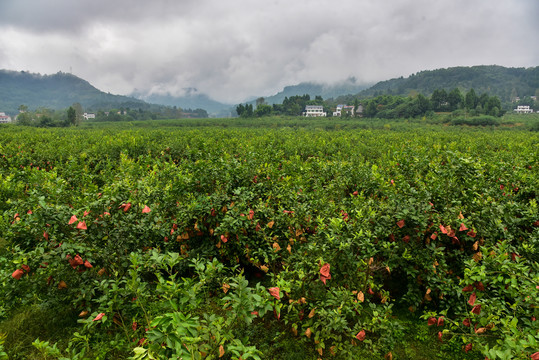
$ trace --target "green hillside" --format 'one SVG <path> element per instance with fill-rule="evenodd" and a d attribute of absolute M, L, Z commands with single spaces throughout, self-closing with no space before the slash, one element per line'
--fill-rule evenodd
<path fill-rule="evenodd" d="M 99 90 L 86 81 L 72 74 L 60 72 L 50 75 L 41 75 L 23 71 L 19 72 L 6 70 L 0 70 L 0 111 L 16 115 L 21 104 L 27 105 L 31 109 L 42 107 L 54 109 L 62 109 L 68 107 L 74 103 L 79 103 L 86 109 L 114 108 L 115 107 L 146 108 L 150 105 L 141 100 L 129 97 L 105 93 Z"/>
<path fill-rule="evenodd" d="M 429 95 L 436 89 L 443 89 L 450 90 L 457 88 L 463 91 L 467 91 L 473 87 L 477 94 L 485 93 L 498 96 L 503 101 L 509 101 L 513 97 L 533 96 L 539 88 L 539 67 L 527 68 L 508 68 L 500 66 L 475 66 L 471 67 L 455 67 L 444 69 L 422 71 L 405 78 L 403 77 L 380 82 L 370 88 L 359 93 L 362 97 L 367 97 L 385 94 L 398 95 L 408 95 L 411 91 Z"/>

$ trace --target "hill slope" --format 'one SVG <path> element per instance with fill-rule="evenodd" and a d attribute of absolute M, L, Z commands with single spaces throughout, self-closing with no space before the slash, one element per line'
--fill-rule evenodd
<path fill-rule="evenodd" d="M 456 67 L 427 71 L 422 71 L 405 78 L 398 78 L 380 82 L 369 88 L 359 93 L 362 97 L 366 97 L 384 94 L 399 95 L 408 95 L 412 90 L 429 96 L 434 90 L 442 88 L 448 90 L 458 88 L 462 91 L 467 91 L 472 87 L 477 94 L 485 93 L 498 96 L 503 101 L 508 101 L 515 96 L 521 97 L 534 95 L 539 86 L 539 67 L 527 68 L 508 68 L 494 65 L 490 66 Z"/>
<path fill-rule="evenodd" d="M 74 103 L 79 103 L 86 109 L 96 109 L 101 108 L 105 109 L 118 107 L 143 108 L 148 108 L 150 105 L 139 99 L 102 92 L 83 79 L 71 74 L 59 72 L 52 75 L 42 75 L 22 71 L 20 72 L 4 70 L 0 70 L 0 110 L 12 114 L 16 114 L 21 103 L 32 109 L 43 107 L 54 109 L 62 109 L 70 106 Z"/>

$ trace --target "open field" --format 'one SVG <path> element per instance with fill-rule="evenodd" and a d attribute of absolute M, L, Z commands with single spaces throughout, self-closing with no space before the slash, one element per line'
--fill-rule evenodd
<path fill-rule="evenodd" d="M 86 123 L 79 128 L 49 129 L 0 126 L 0 360 L 4 351 L 13 359 L 152 359 L 239 359 L 385 358 L 390 359 L 529 359 L 539 348 L 539 211 L 539 140 L 538 117 L 509 115 L 493 126 L 453 126 L 442 116 L 429 119 L 385 121 L 284 118 L 179 120 L 109 124 Z"/>

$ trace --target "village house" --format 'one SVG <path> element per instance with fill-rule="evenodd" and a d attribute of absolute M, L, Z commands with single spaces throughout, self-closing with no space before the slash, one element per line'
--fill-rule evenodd
<path fill-rule="evenodd" d="M 519 105 L 514 111 L 519 114 L 532 113 L 533 113 L 533 109 L 531 109 L 529 105 Z"/>
<path fill-rule="evenodd" d="M 10 116 L 5 114 L 4 112 L 0 112 L 0 123 L 11 123 L 12 121 L 12 120 Z"/>
<path fill-rule="evenodd" d="M 84 113 L 83 115 L 84 119 L 88 120 L 89 119 L 95 119 L 96 115 L 93 113 Z"/>
<path fill-rule="evenodd" d="M 348 113 L 351 115 L 349 116 L 354 116 L 354 106 L 350 106 L 342 104 L 338 104 L 335 112 L 333 112 L 333 117 L 342 116 L 343 113 Z"/>
<path fill-rule="evenodd" d="M 323 106 L 317 105 L 306 105 L 305 110 L 302 115 L 306 117 L 323 117 L 327 116 L 327 113 L 323 111 Z"/>

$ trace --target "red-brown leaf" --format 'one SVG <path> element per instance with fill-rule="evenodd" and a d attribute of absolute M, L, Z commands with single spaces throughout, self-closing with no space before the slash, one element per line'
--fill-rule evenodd
<path fill-rule="evenodd" d="M 219 358 L 223 357 L 225 353 L 224 347 L 225 346 L 221 345 L 219 347 Z"/>
<path fill-rule="evenodd" d="M 68 223 L 70 225 L 78 221 L 77 217 L 74 214 L 70 219 Z"/>
<path fill-rule="evenodd" d="M 472 350 L 473 345 L 471 344 L 473 343 L 469 343 L 464 347 L 464 351 L 467 353 L 471 350 Z"/>
<path fill-rule="evenodd" d="M 486 328 L 482 327 L 475 330 L 476 335 L 477 334 L 481 334 L 485 332 L 486 330 Z"/>
<path fill-rule="evenodd" d="M 481 305 L 477 305 L 472 308 L 471 312 L 477 315 L 479 315 L 481 311 Z"/>
<path fill-rule="evenodd" d="M 268 290 L 270 294 L 271 295 L 278 300 L 280 300 L 280 291 L 279 287 L 271 287 L 273 288 L 269 288 Z"/>
<path fill-rule="evenodd" d="M 102 319 L 102 318 L 105 314 L 106 313 L 101 313 L 97 315 L 92 321 L 98 321 Z"/>
<path fill-rule="evenodd" d="M 325 284 L 327 283 L 325 282 L 329 279 L 331 279 L 331 275 L 327 277 L 326 277 L 322 275 L 320 275 L 320 280 Z"/>
<path fill-rule="evenodd" d="M 469 298 L 468 303 L 470 306 L 474 306 L 476 299 L 476 294 L 475 292 L 471 294 Z"/>
<path fill-rule="evenodd" d="M 403 228 L 405 225 L 405 221 L 403 220 L 401 220 L 396 223 L 399 228 Z"/>
<path fill-rule="evenodd" d="M 442 316 L 438 319 L 437 324 L 437 326 L 443 326 L 444 324 L 444 317 Z"/>
<path fill-rule="evenodd" d="M 461 223 L 459 230 L 460 231 L 465 231 L 469 229 L 464 225 L 466 224 L 462 223 Z"/>
<path fill-rule="evenodd" d="M 447 234 L 448 232 L 446 228 L 442 225 L 439 226 L 441 232 L 444 234 Z"/>
<path fill-rule="evenodd" d="M 320 270 L 320 274 L 325 277 L 329 277 L 330 275 L 330 265 L 331 264 L 327 263 L 323 265 Z"/>
<path fill-rule="evenodd" d="M 80 230 L 87 230 L 87 227 L 85 222 L 83 221 L 82 221 L 78 223 L 76 228 Z"/>
<path fill-rule="evenodd" d="M 471 326 L 471 323 L 469 318 L 465 318 L 467 319 L 464 319 L 463 324 L 464 326 L 469 327 Z"/>
<path fill-rule="evenodd" d="M 480 291 L 485 291 L 485 288 L 482 282 L 477 282 L 475 285 L 476 289 Z"/>
<path fill-rule="evenodd" d="M 356 334 L 356 338 L 360 341 L 365 341 L 363 340 L 367 337 L 366 336 L 365 330 L 362 330 L 357 333 L 359 334 Z"/>
<path fill-rule="evenodd" d="M 18 269 L 16 270 L 12 273 L 12 277 L 16 280 L 20 280 L 23 275 L 24 275 L 24 271 L 22 269 Z"/>
<path fill-rule="evenodd" d="M 428 326 L 431 326 L 436 324 L 437 322 L 436 318 L 434 317 L 430 317 L 428 320 Z"/>
<path fill-rule="evenodd" d="M 84 263 L 82 258 L 77 254 L 74 258 L 74 263 L 77 265 L 82 265 Z"/>
<path fill-rule="evenodd" d="M 124 212 L 130 211 L 128 210 L 131 208 L 132 204 L 130 203 L 125 203 L 121 205 L 120 204 L 120 208 L 122 208 Z"/>
<path fill-rule="evenodd" d="M 464 292 L 469 292 L 473 291 L 473 287 L 474 289 L 473 285 L 469 285 L 465 286 L 462 290 Z"/>
<path fill-rule="evenodd" d="M 151 211 L 151 210 L 146 204 L 142 211 L 142 213 L 150 213 Z"/>

